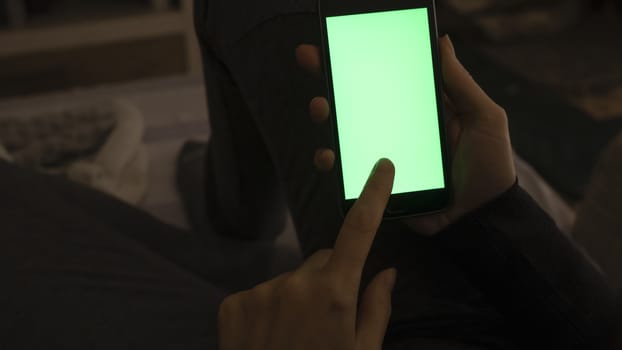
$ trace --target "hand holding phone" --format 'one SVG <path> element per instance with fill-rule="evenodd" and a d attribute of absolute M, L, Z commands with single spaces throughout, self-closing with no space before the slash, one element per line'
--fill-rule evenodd
<path fill-rule="evenodd" d="M 396 166 L 395 185 L 385 213 L 385 218 L 398 218 L 440 211 L 447 207 L 451 198 L 450 176 L 445 134 L 442 83 L 438 54 L 435 8 L 432 0 L 411 1 L 407 0 L 361 0 L 356 2 L 320 1 L 320 13 L 327 84 L 334 117 L 332 121 L 336 159 L 336 171 L 339 176 L 342 208 L 346 213 L 359 195 L 370 167 L 380 158 L 390 158 Z"/>
<path fill-rule="evenodd" d="M 406 222 L 419 233 L 430 235 L 437 233 L 463 216 L 482 206 L 507 190 L 516 182 L 516 176 L 506 114 L 504 110 L 488 97 L 458 60 L 450 39 L 446 36 L 439 40 L 441 63 L 446 96 L 445 100 L 447 135 L 453 171 L 451 181 L 455 192 L 453 204 L 443 213 L 407 219 Z M 316 75 L 321 71 L 320 49 L 312 45 L 300 45 L 296 51 L 297 60 L 302 67 Z M 330 108 L 327 98 L 317 97 L 311 102 L 310 113 L 315 122 L 328 122 Z M 326 171 L 332 169 L 335 161 L 334 151 L 329 148 L 318 150 L 315 162 L 319 170 Z"/>

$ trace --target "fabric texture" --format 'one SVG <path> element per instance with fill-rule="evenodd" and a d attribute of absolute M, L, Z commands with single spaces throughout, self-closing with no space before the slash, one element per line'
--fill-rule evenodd
<path fill-rule="evenodd" d="M 41 174 L 0 162 L 0 210 L 4 227 L 0 235 L 0 269 L 6 284 L 0 296 L 0 329 L 8 330 L 0 340 L 0 349 L 64 348 L 69 349 L 179 348 L 200 349 L 217 347 L 217 306 L 226 295 L 253 286 L 273 276 L 274 242 L 289 208 L 306 255 L 333 244 L 342 220 L 334 193 L 334 177 L 314 171 L 312 159 L 316 147 L 330 144 L 329 130 L 313 125 L 307 116 L 310 97 L 326 93 L 321 81 L 296 67 L 293 50 L 301 42 L 319 43 L 317 22 L 310 2 L 301 3 L 273 1 L 261 4 L 227 0 L 196 1 L 197 27 L 203 50 L 213 136 L 207 153 L 206 184 L 208 228 L 198 233 L 176 230 L 117 200 L 61 178 Z M 383 223 L 368 259 L 363 286 L 380 270 L 392 266 L 400 271 L 393 296 L 393 313 L 386 344 L 387 349 L 513 349 L 519 347 L 579 348 L 597 344 L 599 330 L 607 330 L 605 310 L 612 308 L 602 277 L 523 191 L 515 187 L 494 202 L 477 211 L 436 238 L 421 237 L 399 222 Z M 255 7 L 260 14 L 269 9 L 290 9 L 270 18 L 248 16 Z M 229 41 L 229 27 L 238 28 L 238 20 L 251 30 Z M 245 5 L 248 11 L 233 11 Z"/>
<path fill-rule="evenodd" d="M 245 130 L 253 137 L 245 137 L 244 147 L 262 155 L 256 172 L 236 171 L 236 165 L 228 169 L 214 166 L 210 185 L 222 178 L 239 187 L 266 187 L 277 180 L 284 195 L 263 203 L 271 207 L 280 207 L 284 201 L 293 218 L 304 255 L 308 256 L 318 249 L 331 247 L 343 219 L 337 206 L 335 174 L 321 174 L 315 170 L 312 161 L 315 149 L 332 145 L 328 126 L 315 126 L 308 118 L 308 104 L 313 96 L 327 96 L 324 81 L 298 68 L 294 56 L 295 48 L 302 43 L 320 44 L 319 25 L 313 6 L 300 7 L 299 11 L 279 12 L 272 19 L 261 21 L 244 35 L 233 39 L 219 34 L 250 20 L 242 15 L 226 21 L 215 10 L 227 6 L 234 8 L 243 5 L 234 1 L 212 1 L 207 2 L 197 1 L 197 29 L 206 59 L 206 82 L 209 96 L 222 96 L 223 92 L 233 89 L 228 99 L 210 100 L 210 113 L 213 117 L 245 123 L 247 129 L 228 127 L 232 134 Z M 536 346 L 540 345 L 538 336 L 521 338 L 510 329 L 510 325 L 520 324 L 524 334 L 536 334 L 542 325 L 519 322 L 490 303 L 466 270 L 451 258 L 451 253 L 436 240 L 421 237 L 399 223 L 384 223 L 380 230 L 369 257 L 363 284 L 384 267 L 394 266 L 400 271 L 394 294 L 394 306 L 390 331 L 396 344 L 413 346 L 430 337 L 458 342 L 467 347 L 511 347 L 522 342 Z M 550 243 L 565 251 L 576 249 L 554 225 L 546 225 L 543 229 L 551 239 Z M 588 280 L 601 281 L 602 276 L 583 256 L 572 253 L 573 264 L 588 266 L 576 272 Z M 214 213 L 236 213 L 227 190 L 224 195 L 212 198 L 216 204 Z M 526 249 L 538 249 L 529 227 L 513 222 L 517 235 L 525 234 Z M 594 296 L 589 291 L 606 293 L 607 288 L 595 283 L 582 289 L 576 300 L 584 301 Z M 557 279 L 551 287 L 558 292 L 574 295 L 573 289 Z M 217 164 L 223 152 L 213 143 L 213 154 L 208 156 L 208 163 Z M 538 311 L 516 298 L 517 307 L 524 306 L 530 317 L 537 318 Z M 236 149 L 235 138 L 221 139 L 222 145 L 230 144 L 229 149 Z M 535 220 L 550 220 L 545 214 L 530 217 Z M 240 217 L 231 217 L 228 222 L 238 226 Z M 552 259 L 537 264 L 559 266 Z M 486 264 L 485 258 L 475 254 L 472 258 Z M 513 225 L 501 225 L 498 230 L 510 230 Z M 524 210 L 520 205 L 516 208 L 507 208 L 508 212 Z M 581 348 L 585 343 L 574 342 L 575 348 Z M 258 198 L 253 196 L 244 203 L 251 203 Z M 486 276 L 492 281 L 503 276 Z M 587 334 L 587 342 L 597 337 Z M 579 306 L 584 313 L 587 302 Z M 438 348 L 447 342 L 440 340 Z M 563 264 L 559 268 L 568 273 Z M 247 157 L 252 162 L 258 157 Z M 535 276 L 543 272 L 536 269 Z"/>
<path fill-rule="evenodd" d="M 140 111 L 129 102 L 120 100 L 99 104 L 54 110 L 25 116 L 12 117 L 6 116 L 0 119 L 0 141 L 5 154 L 2 159 L 27 167 L 53 174 L 57 174 L 114 196 L 132 204 L 137 204 L 146 193 L 148 184 L 148 157 L 143 143 L 144 123 Z"/>
<path fill-rule="evenodd" d="M 561 233 L 547 214 L 536 205 L 532 198 L 516 185 L 501 197 L 462 219 L 453 226 L 441 234 L 440 238 L 451 253 L 452 258 L 461 266 L 490 302 L 513 324 L 510 329 L 517 333 L 516 338 L 522 346 L 532 347 L 536 346 L 571 349 L 600 348 L 614 325 L 612 323 L 617 296 L 604 275 L 587 259 L 582 251 L 568 236 Z M 538 343 L 529 343 L 536 339 Z"/>
<path fill-rule="evenodd" d="M 231 292 L 248 288 L 270 278 L 273 252 L 271 245 L 263 242 L 245 242 L 205 232 L 200 234 L 179 230 L 164 224 L 139 210 L 102 193 L 63 179 L 0 162 L 0 209 L 2 221 L 0 236 L 0 272 L 5 278 L 0 298 L 2 308 L 0 349 L 47 349 L 52 348 L 75 349 L 133 349 L 138 348 L 161 349 L 179 348 L 190 349 L 211 349 L 217 346 L 216 319 L 220 302 Z"/>

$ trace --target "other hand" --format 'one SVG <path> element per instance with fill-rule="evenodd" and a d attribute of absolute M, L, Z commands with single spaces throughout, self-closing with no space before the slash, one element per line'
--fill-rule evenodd
<path fill-rule="evenodd" d="M 359 303 L 358 296 L 362 271 L 377 230 L 380 224 L 393 186 L 394 168 L 390 161 L 382 160 L 376 166 L 359 199 L 346 216 L 333 250 L 319 251 L 307 260 L 301 268 L 258 286 L 251 290 L 232 295 L 224 301 L 220 308 L 219 319 L 220 350 L 318 350 L 380 350 L 391 314 L 391 294 L 396 278 L 396 270 L 390 269 L 379 273 L 367 287 Z"/>

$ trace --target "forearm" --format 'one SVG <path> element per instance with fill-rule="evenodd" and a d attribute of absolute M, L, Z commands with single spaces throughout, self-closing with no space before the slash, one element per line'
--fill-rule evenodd
<path fill-rule="evenodd" d="M 458 265 L 463 267 L 467 274 L 487 298 L 522 334 L 523 340 L 538 339 L 558 346 L 563 345 L 567 348 L 582 348 L 600 339 L 609 326 L 610 313 L 615 303 L 613 293 L 603 277 L 568 237 L 559 231 L 553 222 L 519 186 L 515 185 L 512 189 L 489 204 L 464 218 L 444 232 L 439 237 L 452 253 Z"/>

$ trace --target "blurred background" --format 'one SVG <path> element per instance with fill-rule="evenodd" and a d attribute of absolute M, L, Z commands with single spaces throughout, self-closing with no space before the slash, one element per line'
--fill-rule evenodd
<path fill-rule="evenodd" d="M 199 48 L 195 37 L 192 0 L 0 0 L 0 156 L 20 165 L 67 177 L 108 193 L 148 211 L 169 223 L 179 226 L 187 226 L 175 185 L 175 164 L 177 154 L 184 142 L 190 138 L 205 140 L 209 134 Z"/>
<path fill-rule="evenodd" d="M 117 196 L 142 208 L 171 224 L 188 227 L 175 185 L 176 156 L 187 139 L 207 140 L 209 133 L 199 50 L 194 36 L 192 0 L 0 0 L 0 157 L 24 165 L 67 176 Z M 611 241 L 606 232 L 619 232 L 622 206 L 622 0 L 437 0 L 440 32 L 451 34 L 460 58 L 489 94 L 508 111 L 513 143 L 525 177 L 520 180 L 562 223 L 567 232 L 571 232 L 591 251 L 619 252 L 622 246 L 602 244 Z M 69 164 L 85 159 L 91 162 L 76 169 Z M 99 173 L 93 170 L 94 164 L 107 170 Z M 589 232 L 605 232 L 598 237 Z"/>
<path fill-rule="evenodd" d="M 0 97 L 24 95 L 97 84 L 200 72 L 200 63 L 193 37 L 191 1 L 168 0 L 0 0 Z M 533 81 L 548 84 L 578 105 L 602 119 L 622 113 L 622 105 L 605 102 L 610 95 L 622 101 L 622 92 L 616 86 L 622 77 L 619 66 L 621 0 L 438 0 L 441 29 L 461 38 L 467 37 L 485 49 L 486 53 Z"/>
<path fill-rule="evenodd" d="M 159 0 L 1 0 L 0 5 L 0 92 L 0 97 L 32 94 L 69 88 L 179 74 L 199 70 L 198 53 L 194 45 L 191 8 L 182 6 L 179 1 Z"/>

